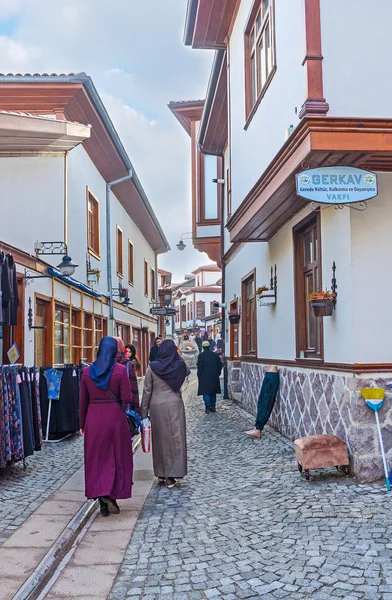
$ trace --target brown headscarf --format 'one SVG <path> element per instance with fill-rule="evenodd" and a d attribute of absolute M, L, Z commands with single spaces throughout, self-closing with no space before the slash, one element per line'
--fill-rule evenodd
<path fill-rule="evenodd" d="M 128 362 L 128 358 L 126 357 L 125 350 L 125 345 L 123 341 L 120 337 L 115 337 L 114 339 L 116 340 L 117 344 L 117 349 L 116 362 L 122 364 Z"/>

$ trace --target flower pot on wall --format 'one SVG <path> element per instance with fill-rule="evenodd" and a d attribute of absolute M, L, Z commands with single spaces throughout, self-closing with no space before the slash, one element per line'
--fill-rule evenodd
<path fill-rule="evenodd" d="M 258 299 L 260 307 L 261 306 L 267 306 L 274 305 L 276 302 L 276 295 L 274 290 L 268 290 L 263 292 L 262 293 Z"/>
<path fill-rule="evenodd" d="M 238 314 L 234 315 L 229 315 L 229 320 L 231 324 L 239 324 L 240 320 L 240 315 Z"/>
<path fill-rule="evenodd" d="M 314 315 L 317 317 L 323 317 L 332 316 L 334 308 L 334 304 L 332 300 L 326 298 L 324 299 L 312 300 L 311 305 L 313 309 Z"/>

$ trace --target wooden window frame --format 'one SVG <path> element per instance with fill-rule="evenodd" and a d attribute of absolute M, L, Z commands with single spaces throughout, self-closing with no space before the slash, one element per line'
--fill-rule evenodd
<path fill-rule="evenodd" d="M 296 361 L 306 363 L 312 362 L 322 363 L 324 360 L 324 342 L 323 319 L 314 317 L 319 323 L 319 338 L 320 352 L 311 352 L 307 347 L 306 313 L 307 305 L 307 300 L 305 296 L 304 276 L 303 239 L 305 233 L 316 225 L 317 230 L 318 248 L 318 257 L 317 264 L 320 288 L 322 288 L 322 253 L 321 230 L 321 221 L 319 212 L 315 212 L 304 219 L 293 228 L 294 265 L 295 313 L 296 345 Z M 304 352 L 305 357 L 301 357 L 301 352 Z"/>
<path fill-rule="evenodd" d="M 56 358 L 54 358 L 54 364 L 69 364 L 71 359 L 72 337 L 71 333 L 72 329 L 72 311 L 70 305 L 60 302 L 56 301 L 54 305 L 54 315 L 53 338 L 53 347 L 54 357 L 56 352 L 56 348 L 61 348 L 62 360 L 61 362 L 56 362 Z M 55 337 L 56 333 L 56 325 L 61 325 L 64 333 L 64 326 L 68 325 L 68 343 L 63 342 L 65 341 L 63 336 L 61 343 L 56 341 Z M 64 313 L 62 321 L 57 320 L 56 315 L 57 311 Z M 67 363 L 65 360 L 65 350 L 67 349 L 69 357 L 69 361 Z M 68 313 L 68 323 L 65 322 L 64 317 L 65 312 Z"/>
<path fill-rule="evenodd" d="M 205 213 L 205 198 L 204 165 L 204 159 L 205 155 L 199 150 L 197 150 L 198 154 L 198 162 L 197 160 L 198 168 L 197 170 L 198 174 L 198 203 L 197 225 L 219 225 L 221 221 L 221 184 L 216 184 L 217 213 L 218 217 L 215 219 L 207 219 L 204 217 Z M 217 179 L 223 179 L 223 157 L 215 156 L 217 160 Z"/>
<path fill-rule="evenodd" d="M 260 25 L 255 38 L 254 44 L 251 47 L 251 35 L 254 28 L 260 11 L 263 11 L 264 0 L 254 0 L 253 5 L 244 32 L 244 52 L 245 74 L 245 129 L 247 129 L 277 70 L 276 59 L 275 11 L 275 0 L 269 0 L 269 5 L 267 10 L 262 16 Z M 252 71 L 252 62 L 251 58 L 253 54 L 257 57 L 258 54 L 257 50 L 261 40 L 264 36 L 268 25 L 270 32 L 271 58 L 271 64 L 264 83 L 259 90 L 259 63 L 256 57 L 255 68 L 257 74 L 255 99 L 253 101 L 252 92 L 252 84 L 253 80 Z M 265 45 L 264 46 L 264 52 L 266 52 Z"/>
<path fill-rule="evenodd" d="M 218 307 L 214 307 L 214 304 L 218 304 L 220 303 L 216 300 L 210 302 L 210 314 L 211 316 L 215 315 L 214 316 L 219 313 L 219 305 Z"/>
<path fill-rule="evenodd" d="M 125 345 L 131 343 L 131 326 L 127 323 L 115 320 L 115 330 L 117 334 L 117 337 L 120 337 L 123 341 Z M 120 329 L 121 331 L 118 330 Z"/>
<path fill-rule="evenodd" d="M 123 254 L 123 231 L 117 224 L 116 229 L 116 263 L 117 275 L 122 279 L 124 275 Z M 121 244 L 119 243 L 121 239 Z"/>
<path fill-rule="evenodd" d="M 200 300 L 196 302 L 196 319 L 201 321 L 205 319 L 206 315 L 206 304 L 204 301 Z M 199 315 L 199 305 L 203 305 L 203 315 L 201 318 Z"/>
<path fill-rule="evenodd" d="M 231 170 L 229 166 L 226 171 L 226 178 L 227 194 L 226 198 L 227 206 L 227 216 L 226 220 L 229 220 L 232 214 L 232 203 L 231 182 Z"/>
<path fill-rule="evenodd" d="M 145 258 L 144 260 L 144 294 L 146 298 L 148 298 L 149 292 L 148 269 L 148 262 Z"/>
<path fill-rule="evenodd" d="M 128 274 L 129 284 L 130 286 L 134 286 L 134 245 L 129 239 L 128 242 Z"/>
<path fill-rule="evenodd" d="M 154 303 L 156 300 L 156 276 L 155 269 L 152 267 L 150 267 L 150 277 L 151 295 L 151 299 Z"/>
<path fill-rule="evenodd" d="M 88 253 L 94 257 L 98 260 L 100 260 L 100 204 L 98 199 L 88 186 L 86 186 L 86 199 L 87 221 L 87 241 Z M 94 248 L 90 235 L 90 217 L 89 219 L 90 212 L 89 207 L 90 199 L 96 204 L 97 210 L 96 219 L 95 217 L 96 228 L 95 235 L 97 239 L 97 242 Z"/>
<path fill-rule="evenodd" d="M 239 328 L 239 324 L 230 323 L 230 358 L 234 360 L 239 359 L 240 353 L 240 345 Z M 230 311 L 234 310 L 238 310 L 238 300 L 237 298 L 230 303 Z M 235 331 L 237 336 L 237 353 L 235 353 L 234 336 Z"/>
<path fill-rule="evenodd" d="M 257 323 L 257 316 L 256 293 L 256 269 L 254 269 L 241 279 L 241 285 L 242 309 L 242 315 L 241 320 L 242 324 L 241 328 L 242 332 L 242 345 L 241 352 L 243 356 L 251 356 L 257 358 L 258 350 Z M 246 293 L 246 287 L 252 278 L 254 282 L 254 320 L 252 326 L 252 332 L 254 336 L 255 347 L 253 351 L 248 352 L 246 348 L 246 325 L 247 313 L 246 302 L 247 298 Z"/>
<path fill-rule="evenodd" d="M 187 318 L 187 305 L 185 304 L 181 304 L 180 308 L 181 314 L 180 321 L 181 319 L 181 324 L 187 321 L 186 316 Z"/>

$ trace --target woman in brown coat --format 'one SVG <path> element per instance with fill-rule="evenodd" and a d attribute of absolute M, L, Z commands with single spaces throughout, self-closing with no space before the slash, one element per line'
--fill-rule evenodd
<path fill-rule="evenodd" d="M 156 361 L 150 362 L 145 377 L 141 408 L 143 419 L 150 417 L 151 421 L 152 447 L 154 473 L 161 483 L 165 482 L 168 488 L 173 488 L 176 484 L 176 479 L 184 477 L 187 473 L 187 455 L 185 409 L 181 394 L 181 388 L 189 372 L 182 358 L 178 355 L 176 346 L 172 340 L 166 340 L 161 343 Z"/>

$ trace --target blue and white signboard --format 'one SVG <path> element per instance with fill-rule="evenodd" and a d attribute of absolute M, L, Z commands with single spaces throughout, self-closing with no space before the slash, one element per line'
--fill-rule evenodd
<path fill-rule="evenodd" d="M 297 195 L 301 197 L 318 203 L 335 204 L 345 204 L 365 201 L 378 195 L 377 180 L 377 174 L 353 167 L 335 166 L 337 167 L 321 167 L 304 171 L 296 175 L 296 183 Z"/>

